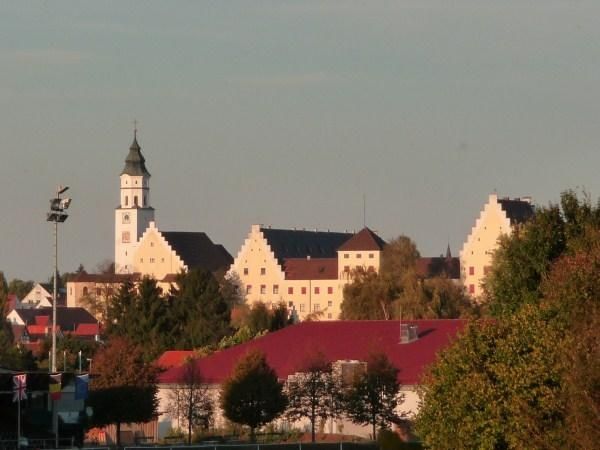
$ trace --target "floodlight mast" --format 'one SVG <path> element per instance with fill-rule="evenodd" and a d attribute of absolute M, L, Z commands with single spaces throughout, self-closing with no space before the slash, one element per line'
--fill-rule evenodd
<path fill-rule="evenodd" d="M 47 213 L 47 221 L 54 223 L 54 265 L 53 288 L 52 323 L 52 345 L 50 366 L 51 372 L 56 372 L 56 325 L 57 319 L 56 317 L 57 296 L 58 283 L 57 285 L 58 271 L 58 223 L 62 223 L 67 219 L 68 215 L 65 211 L 69 206 L 71 202 L 70 198 L 61 199 L 60 196 L 70 188 L 67 186 L 58 186 L 55 198 L 50 199 L 50 212 Z"/>

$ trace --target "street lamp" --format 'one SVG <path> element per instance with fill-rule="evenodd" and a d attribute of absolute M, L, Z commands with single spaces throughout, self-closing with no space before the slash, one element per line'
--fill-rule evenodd
<path fill-rule="evenodd" d="M 54 266 L 53 289 L 52 322 L 52 339 L 51 362 L 51 371 L 56 373 L 56 324 L 57 288 L 58 266 L 58 223 L 63 223 L 67 219 L 68 215 L 65 211 L 69 206 L 71 202 L 71 198 L 61 198 L 61 194 L 65 193 L 70 188 L 67 186 L 58 186 L 55 198 L 50 199 L 50 210 L 47 214 L 47 221 L 54 223 Z"/>

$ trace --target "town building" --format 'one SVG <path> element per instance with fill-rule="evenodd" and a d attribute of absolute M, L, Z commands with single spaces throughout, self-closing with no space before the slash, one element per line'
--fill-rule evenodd
<path fill-rule="evenodd" d="M 498 246 L 498 240 L 503 235 L 510 235 L 514 229 L 530 219 L 534 214 L 535 210 L 530 197 L 512 198 L 507 197 L 499 198 L 497 194 L 493 193 L 489 197 L 465 242 L 460 253 L 461 280 L 467 293 L 476 299 L 481 299 L 483 292 L 482 284 L 491 266 L 494 253 Z"/>
<path fill-rule="evenodd" d="M 378 271 L 381 263 L 381 252 L 386 242 L 367 227 L 356 233 L 323 231 L 276 229 L 253 224 L 228 273 L 228 277 L 238 282 L 247 303 L 251 304 L 260 301 L 268 305 L 276 305 L 282 301 L 297 319 L 303 320 L 309 316 L 329 320 L 339 319 L 344 287 L 351 280 L 352 271 L 358 268 L 366 270 Z"/>
<path fill-rule="evenodd" d="M 465 320 L 419 320 L 403 322 L 393 321 L 310 321 L 291 326 L 236 346 L 196 359 L 194 363 L 204 382 L 209 385 L 213 399 L 218 400 L 221 385 L 231 374 L 239 360 L 250 351 L 258 350 L 264 353 L 267 361 L 282 382 L 292 378 L 299 372 L 308 357 L 320 353 L 337 368 L 340 375 L 362 369 L 371 353 L 382 352 L 399 371 L 397 375 L 403 400 L 397 411 L 409 420 L 418 412 L 419 404 L 418 388 L 427 367 L 435 361 L 437 353 L 449 345 L 457 334 L 466 324 Z M 161 357 L 162 365 L 171 368 L 159 375 L 159 409 L 162 413 L 158 419 L 158 437 L 162 438 L 168 430 L 181 425 L 170 411 L 174 388 L 184 383 L 187 371 L 183 365 L 190 356 L 190 352 L 171 352 Z M 368 437 L 371 428 L 353 424 L 346 419 L 328 419 L 322 428 L 328 433 L 340 433 Z M 308 424 L 305 420 L 294 423 L 279 423 L 279 425 L 308 430 Z M 222 412 L 217 408 L 215 420 L 215 427 L 223 426 Z"/>

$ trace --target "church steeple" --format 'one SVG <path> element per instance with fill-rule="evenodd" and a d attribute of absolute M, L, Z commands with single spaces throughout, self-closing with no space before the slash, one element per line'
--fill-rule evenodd
<path fill-rule="evenodd" d="M 129 152 L 125 161 L 125 166 L 120 175 L 143 176 L 150 177 L 150 174 L 146 168 L 145 163 L 145 159 L 141 152 L 141 148 L 137 140 L 137 126 L 134 130 L 134 136 L 133 141 L 129 149 Z"/>

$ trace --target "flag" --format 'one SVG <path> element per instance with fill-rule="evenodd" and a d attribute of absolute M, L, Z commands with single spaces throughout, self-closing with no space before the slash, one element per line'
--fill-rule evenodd
<path fill-rule="evenodd" d="M 50 375 L 49 386 L 50 397 L 54 400 L 59 400 L 61 397 L 61 379 L 62 375 L 59 373 Z"/>
<path fill-rule="evenodd" d="M 75 400 L 83 400 L 87 399 L 88 395 L 89 375 L 82 375 L 76 377 L 75 384 Z"/>
<path fill-rule="evenodd" d="M 21 374 L 13 376 L 13 402 L 20 400 L 26 399 L 26 378 L 27 378 L 26 374 Z"/>

